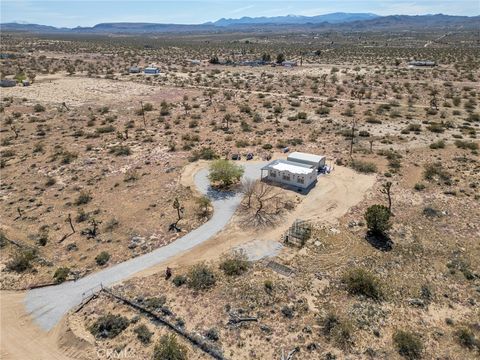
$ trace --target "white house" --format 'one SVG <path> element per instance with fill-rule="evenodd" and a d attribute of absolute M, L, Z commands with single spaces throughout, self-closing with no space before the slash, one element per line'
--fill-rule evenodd
<path fill-rule="evenodd" d="M 313 186 L 317 180 L 317 168 L 311 165 L 285 160 L 275 160 L 262 168 L 261 169 L 261 179 L 284 184 L 302 189 L 307 189 Z M 264 177 L 264 170 L 266 174 Z"/>
<path fill-rule="evenodd" d="M 325 156 L 316 155 L 307 153 L 299 152 L 294 152 L 290 154 L 289 154 L 287 158 L 288 161 L 309 165 L 315 167 L 315 169 L 320 169 L 324 167 L 325 165 Z"/>

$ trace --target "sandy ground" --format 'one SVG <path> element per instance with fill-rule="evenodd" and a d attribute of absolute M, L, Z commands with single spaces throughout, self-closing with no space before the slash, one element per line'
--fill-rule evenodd
<path fill-rule="evenodd" d="M 38 77 L 32 85 L 27 87 L 18 86 L 9 88 L 2 88 L 2 97 L 8 97 L 10 96 L 23 98 L 33 103 L 48 103 L 61 104 L 64 102 L 69 106 L 79 106 L 87 104 L 98 104 L 100 98 L 104 105 L 121 101 L 138 99 L 153 101 L 170 100 L 180 100 L 186 92 L 187 95 L 192 93 L 184 90 L 166 87 L 161 88 L 132 81 L 123 81 L 93 78 L 82 76 L 67 76 L 59 74 Z M 122 94 L 120 98 L 118 94 Z"/>
<path fill-rule="evenodd" d="M 28 314 L 26 314 L 23 304 L 24 292 L 14 292 L 2 291 L 0 294 L 0 313 L 1 322 L 0 343 L 1 347 L 0 358 L 3 360 L 9 360 L 13 359 L 22 360 L 28 359 L 43 360 L 57 360 L 70 359 L 59 348 L 58 342 L 63 329 L 63 323 L 58 324 L 54 329 L 47 333 L 43 331 L 34 324 Z"/>
<path fill-rule="evenodd" d="M 264 244 L 272 241 L 277 242 L 282 234 L 295 219 L 303 219 L 332 225 L 353 206 L 362 200 L 366 191 L 375 183 L 375 177 L 358 174 L 347 168 L 338 167 L 329 175 L 320 177 L 317 185 L 287 217 L 277 226 L 269 230 L 240 229 L 240 225 L 235 217 L 221 233 L 199 245 L 190 251 L 180 254 L 167 262 L 173 266 L 188 265 L 199 261 L 216 259 L 230 249 L 244 245 L 252 247 L 252 239 L 255 247 L 263 247 L 270 251 L 273 247 Z M 73 339 L 65 342 L 66 333 L 65 326 L 62 322 L 49 332 L 44 332 L 35 325 L 25 310 L 23 303 L 25 294 L 21 292 L 2 292 L 0 296 L 1 308 L 1 359 L 27 359 L 44 360 L 77 358 L 78 351 L 87 344 L 73 344 L 82 341 Z M 194 175 L 201 169 L 206 167 L 207 162 L 199 162 L 186 167 L 182 179 L 184 185 L 194 187 Z M 139 273 L 134 276 L 144 276 L 165 270 L 166 262 Z M 68 355 L 60 349 L 70 350 Z"/>

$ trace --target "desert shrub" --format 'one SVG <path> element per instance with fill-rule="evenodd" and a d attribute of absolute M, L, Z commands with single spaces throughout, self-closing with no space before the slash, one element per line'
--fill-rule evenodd
<path fill-rule="evenodd" d="M 96 129 L 96 131 L 98 134 L 111 133 L 115 131 L 117 129 L 112 125 L 108 125 L 106 126 L 100 127 Z"/>
<path fill-rule="evenodd" d="M 429 145 L 430 149 L 441 149 L 445 148 L 445 141 L 441 140 L 434 142 Z"/>
<path fill-rule="evenodd" d="M 468 141 L 456 140 L 455 143 L 456 146 L 461 149 L 478 150 L 479 146 L 477 145 L 479 144 L 472 141 Z"/>
<path fill-rule="evenodd" d="M 69 164 L 77 158 L 78 156 L 77 154 L 66 151 L 62 153 L 61 164 L 65 164 L 63 165 Z"/>
<path fill-rule="evenodd" d="M 361 268 L 356 268 L 347 272 L 343 277 L 343 282 L 346 284 L 348 292 L 355 295 L 362 295 L 375 300 L 380 300 L 383 296 L 379 281 L 375 276 L 366 270 Z"/>
<path fill-rule="evenodd" d="M 328 115 L 330 113 L 330 109 L 327 107 L 322 106 L 315 110 L 316 114 L 321 115 Z"/>
<path fill-rule="evenodd" d="M 236 251 L 229 255 L 222 261 L 220 265 L 220 269 L 223 270 L 226 275 L 231 276 L 238 276 L 242 274 L 247 271 L 249 267 L 249 263 L 247 257 L 245 253 L 241 251 Z"/>
<path fill-rule="evenodd" d="M 427 217 L 439 217 L 441 216 L 441 212 L 436 209 L 429 206 L 425 206 L 423 210 L 423 214 Z"/>
<path fill-rule="evenodd" d="M 36 242 L 41 246 L 46 246 L 47 243 L 49 239 L 48 233 L 48 229 L 44 228 L 39 231 L 39 232 L 36 236 Z"/>
<path fill-rule="evenodd" d="M 209 147 L 205 147 L 198 151 L 194 151 L 190 157 L 189 156 L 189 161 L 192 162 L 196 161 L 200 159 L 206 160 L 210 160 L 217 159 L 218 157 L 214 150 Z"/>
<path fill-rule="evenodd" d="M 105 230 L 108 231 L 112 231 L 119 226 L 119 221 L 117 219 L 113 218 L 109 219 L 105 225 Z"/>
<path fill-rule="evenodd" d="M 163 296 L 155 297 L 151 297 L 144 300 L 144 303 L 147 308 L 151 310 L 157 310 L 162 308 L 165 304 L 167 299 L 166 300 L 166 296 L 162 295 Z"/>
<path fill-rule="evenodd" d="M 353 329 L 350 323 L 344 320 L 340 319 L 340 317 L 333 313 L 329 313 L 325 318 L 320 321 L 320 324 L 322 327 L 323 334 L 334 341 L 339 347 L 344 348 L 348 347 L 352 343 L 353 339 Z"/>
<path fill-rule="evenodd" d="M 457 340 L 459 344 L 469 349 L 472 349 L 476 347 L 480 350 L 480 341 L 476 339 L 474 333 L 469 329 L 464 327 L 456 331 L 455 334 Z"/>
<path fill-rule="evenodd" d="M 435 180 L 433 179 L 438 178 L 441 180 L 446 181 L 450 180 L 450 176 L 448 172 L 444 169 L 442 164 L 439 162 L 435 162 L 437 163 L 430 163 L 425 165 L 424 174 L 424 178 L 427 180 Z"/>
<path fill-rule="evenodd" d="M 428 126 L 427 127 L 428 130 L 435 133 L 443 133 L 445 130 L 444 126 L 442 124 L 434 123 L 433 123 Z"/>
<path fill-rule="evenodd" d="M 80 223 L 85 221 L 88 220 L 90 215 L 83 210 L 85 209 L 80 209 L 75 219 L 77 223 Z"/>
<path fill-rule="evenodd" d="M 103 250 L 100 254 L 95 257 L 95 262 L 96 260 L 97 265 L 101 266 L 106 264 L 109 260 L 110 259 L 110 255 L 108 252 L 104 251 Z"/>
<path fill-rule="evenodd" d="M 187 277 L 184 275 L 176 275 L 172 280 L 173 284 L 178 287 L 182 286 L 183 285 L 187 282 Z"/>
<path fill-rule="evenodd" d="M 90 194 L 86 192 L 82 191 L 79 195 L 75 201 L 75 205 L 77 205 L 77 206 L 86 204 L 90 202 L 92 198 Z"/>
<path fill-rule="evenodd" d="M 48 177 L 46 183 L 45 181 L 45 186 L 49 187 L 55 185 L 56 181 L 57 180 L 53 177 Z"/>
<path fill-rule="evenodd" d="M 368 117 L 366 120 L 367 123 L 374 124 L 381 124 L 382 122 L 382 121 L 377 119 L 373 117 Z"/>
<path fill-rule="evenodd" d="M 208 177 L 212 184 L 222 188 L 228 188 L 234 184 L 239 181 L 242 176 L 244 171 L 243 167 L 223 159 L 220 159 L 215 161 L 210 165 L 210 169 Z"/>
<path fill-rule="evenodd" d="M 188 278 L 187 285 L 191 288 L 195 290 L 205 290 L 210 288 L 214 286 L 216 282 L 215 274 L 212 269 L 205 264 L 201 263 L 193 266 L 190 270 L 188 274 Z"/>
<path fill-rule="evenodd" d="M 212 341 L 218 341 L 220 337 L 219 336 L 218 331 L 214 328 L 210 328 L 212 329 L 207 330 L 205 334 L 205 337 L 208 339 Z"/>
<path fill-rule="evenodd" d="M 153 333 L 149 331 L 148 327 L 145 325 L 144 324 L 137 326 L 134 330 L 134 332 L 137 336 L 137 338 L 141 343 L 146 344 L 150 343 Z"/>
<path fill-rule="evenodd" d="M 249 146 L 249 142 L 247 140 L 239 139 L 241 140 L 237 140 L 235 144 L 236 146 L 236 147 L 240 148 L 244 148 L 248 146 Z"/>
<path fill-rule="evenodd" d="M 271 293 L 273 291 L 274 287 L 273 281 L 268 279 L 264 281 L 264 286 L 265 290 L 267 293 Z"/>
<path fill-rule="evenodd" d="M 427 187 L 422 183 L 417 183 L 414 185 L 414 189 L 417 191 L 421 191 L 425 189 Z"/>
<path fill-rule="evenodd" d="M 387 232 L 391 225 L 390 222 L 390 218 L 391 214 L 388 208 L 382 205 L 375 204 L 369 207 L 365 214 L 365 219 L 367 223 L 367 227 L 370 232 L 374 234 L 383 235 Z"/>
<path fill-rule="evenodd" d="M 0 230 L 0 248 L 2 248 L 6 246 L 8 242 L 8 238 L 7 237 L 4 233 L 4 232 Z"/>
<path fill-rule="evenodd" d="M 163 335 L 155 346 L 153 356 L 153 360 L 188 360 L 188 351 L 186 347 L 178 342 L 175 335 L 171 334 L 172 335 Z"/>
<path fill-rule="evenodd" d="M 262 147 L 263 149 L 268 150 L 272 149 L 273 147 L 273 145 L 268 143 L 266 145 L 265 143 Z"/>
<path fill-rule="evenodd" d="M 128 319 L 120 315 L 108 314 L 99 318 L 91 325 L 89 329 L 92 334 L 97 338 L 104 339 L 109 339 L 114 338 L 117 336 L 128 327 L 129 323 Z"/>
<path fill-rule="evenodd" d="M 352 160 L 350 164 L 351 167 L 355 170 L 361 173 L 373 173 L 377 171 L 377 167 L 374 163 L 358 160 Z"/>
<path fill-rule="evenodd" d="M 283 306 L 281 310 L 282 313 L 285 317 L 290 319 L 294 317 L 294 307 L 292 306 Z"/>
<path fill-rule="evenodd" d="M 116 145 L 118 146 L 113 146 L 109 151 L 110 153 L 115 155 L 116 156 L 127 156 L 131 155 L 131 150 L 128 146 L 122 145 Z"/>
<path fill-rule="evenodd" d="M 64 282 L 67 278 L 70 272 L 70 269 L 67 267 L 61 267 L 57 268 L 53 276 L 54 279 L 57 284 Z"/>
<path fill-rule="evenodd" d="M 407 359 L 412 360 L 421 358 L 423 349 L 423 346 L 420 338 L 415 334 L 405 331 L 400 330 L 395 332 L 393 336 L 393 340 L 398 351 L 400 355 L 401 355 Z"/>
<path fill-rule="evenodd" d="M 12 271 L 19 272 L 17 273 L 23 272 L 32 268 L 32 262 L 36 256 L 35 251 L 31 250 L 20 250 L 14 255 L 13 259 L 9 261 L 6 265 L 7 270 Z"/>
<path fill-rule="evenodd" d="M 40 104 L 36 104 L 34 107 L 34 111 L 37 112 L 44 112 L 46 110 L 45 107 Z"/>

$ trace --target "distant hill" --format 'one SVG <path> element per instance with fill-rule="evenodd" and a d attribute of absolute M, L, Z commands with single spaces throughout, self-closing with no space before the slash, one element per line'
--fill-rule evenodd
<path fill-rule="evenodd" d="M 252 24 L 274 24 L 278 25 L 283 24 L 312 24 L 325 23 L 325 22 L 333 24 L 350 22 L 354 21 L 375 19 L 379 17 L 379 15 L 368 13 L 346 13 L 336 12 L 338 13 L 333 13 L 315 16 L 302 16 L 292 15 L 272 17 L 243 17 L 239 19 L 227 19 L 223 18 L 212 23 L 206 23 L 209 24 L 213 24 L 217 26 L 226 26 Z"/>
<path fill-rule="evenodd" d="M 127 22 L 98 24 L 92 27 L 58 28 L 51 26 L 32 24 L 10 23 L 0 24 L 0 31 L 19 31 L 39 33 L 50 33 L 54 32 L 107 34 L 112 33 L 132 34 L 147 33 L 168 33 L 231 32 L 236 31 L 248 33 L 260 31 L 276 32 L 295 31 L 324 31 L 328 30 L 345 31 L 368 31 L 429 30 L 434 29 L 455 30 L 468 29 L 472 30 L 480 29 L 480 16 L 469 17 L 465 16 L 453 16 L 440 14 L 411 16 L 405 15 L 380 16 L 367 13 L 334 13 L 309 17 L 292 15 L 275 17 L 260 17 L 256 18 L 244 17 L 240 19 L 221 19 L 215 22 L 196 25 L 150 23 L 131 23 Z"/>
<path fill-rule="evenodd" d="M 353 30 L 406 30 L 429 29 L 480 29 L 480 16 L 469 17 L 465 16 L 455 16 L 439 14 L 433 15 L 419 15 L 415 16 L 401 15 L 396 15 L 386 16 L 364 21 L 356 21 L 348 24 L 344 24 L 346 28 Z"/>

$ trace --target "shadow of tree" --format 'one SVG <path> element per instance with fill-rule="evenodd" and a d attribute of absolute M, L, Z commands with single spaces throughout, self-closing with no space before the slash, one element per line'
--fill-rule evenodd
<path fill-rule="evenodd" d="M 233 197 L 236 196 L 237 192 L 236 191 L 226 190 L 220 190 L 215 188 L 211 186 L 209 186 L 207 190 L 207 194 L 206 195 L 211 199 L 215 201 L 218 200 L 225 200 Z"/>
<path fill-rule="evenodd" d="M 390 237 L 384 234 L 380 234 L 369 232 L 365 235 L 365 238 L 369 244 L 373 246 L 375 248 L 381 251 L 391 251 L 393 248 L 393 242 Z"/>

